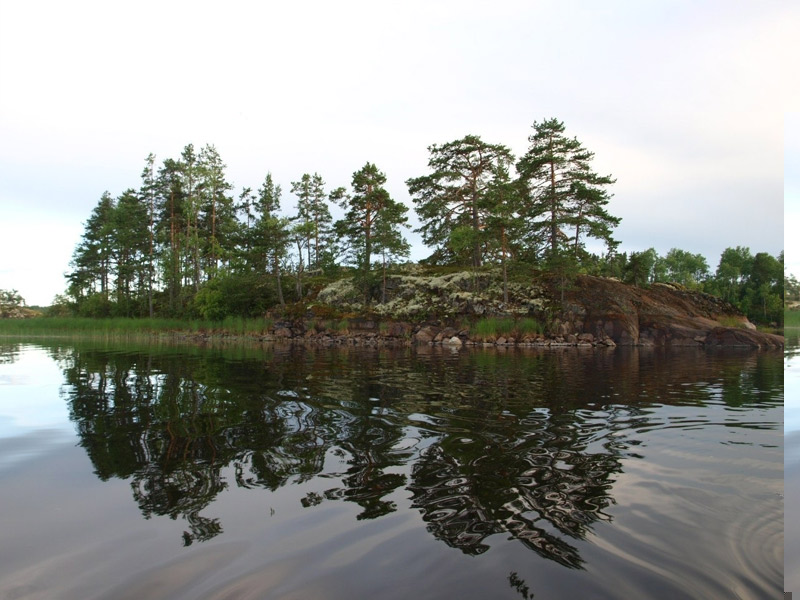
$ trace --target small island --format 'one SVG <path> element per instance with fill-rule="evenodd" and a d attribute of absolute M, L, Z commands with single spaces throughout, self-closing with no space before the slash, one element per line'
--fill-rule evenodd
<path fill-rule="evenodd" d="M 653 249 L 623 253 L 613 231 L 622 220 L 608 212 L 614 177 L 596 173 L 591 166 L 594 155 L 555 118 L 533 123 L 528 150 L 517 158 L 506 145 L 486 142 L 476 135 L 429 146 L 428 171 L 405 182 L 416 212 L 416 232 L 431 254 L 417 262 L 410 262 L 411 246 L 404 233 L 411 228 L 407 206 L 390 194 L 386 174 L 370 161 L 352 174 L 350 186 L 328 189 L 319 173 L 306 173 L 291 183 L 295 211 L 282 213 L 282 190 L 269 171 L 258 190 L 244 186 L 237 194 L 225 175 L 226 166 L 214 146 L 186 146 L 180 156 L 157 165 L 155 155 L 147 156 L 139 188 L 129 188 L 117 197 L 104 193 L 89 217 L 73 255 L 65 295 L 57 297 L 48 314 L 61 317 L 139 319 L 143 328 L 205 337 L 233 335 L 324 344 L 416 344 L 522 346 L 740 346 L 758 348 L 781 348 L 785 284 L 797 282 L 783 275 L 783 258 L 737 246 L 725 249 L 714 273 L 704 256 L 674 247 L 663 257 Z M 34 317 L 12 290 L 2 316 Z"/>

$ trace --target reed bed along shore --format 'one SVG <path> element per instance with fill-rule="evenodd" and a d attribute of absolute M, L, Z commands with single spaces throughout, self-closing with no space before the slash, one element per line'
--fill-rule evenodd
<path fill-rule="evenodd" d="M 44 317 L 29 319 L 8 319 L 0 320 L 0 334 L 13 335 L 46 335 L 59 334 L 82 335 L 145 335 L 179 333 L 249 335 L 262 335 L 267 334 L 274 323 L 271 319 L 257 318 L 228 317 L 221 321 L 166 319 L 162 318 L 106 318 L 102 319 L 81 317 Z"/>
<path fill-rule="evenodd" d="M 784 314 L 784 327 L 800 327 L 800 310 L 786 310 Z"/>

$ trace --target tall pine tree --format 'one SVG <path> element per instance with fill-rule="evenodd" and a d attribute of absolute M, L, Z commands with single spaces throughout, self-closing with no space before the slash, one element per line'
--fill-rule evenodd
<path fill-rule="evenodd" d="M 611 231 L 621 220 L 610 215 L 606 209 L 610 196 L 606 188 L 616 181 L 610 176 L 600 176 L 591 169 L 590 164 L 594 156 L 575 138 L 566 137 L 563 123 L 554 118 L 533 124 L 534 133 L 529 137 L 530 147 L 516 165 L 525 192 L 520 212 L 526 223 L 525 236 L 534 254 L 544 253 L 546 257 L 555 260 L 559 254 L 572 256 L 576 260 L 583 246 L 582 235 L 602 240 L 612 249 L 616 244 Z"/>
<path fill-rule="evenodd" d="M 370 298 L 369 283 L 373 254 L 379 254 L 382 258 L 382 270 L 384 283 L 387 262 L 396 256 L 408 256 L 409 247 L 399 228 L 407 225 L 407 207 L 392 199 L 385 187 L 386 175 L 370 162 L 353 174 L 352 181 L 353 195 L 342 195 L 341 205 L 346 211 L 344 218 L 336 223 L 336 231 L 348 241 L 351 260 L 358 267 L 365 285 L 365 294 L 368 302 Z"/>
<path fill-rule="evenodd" d="M 469 263 L 478 268 L 483 262 L 484 230 L 487 219 L 491 213 L 491 205 L 486 201 L 489 184 L 498 165 L 509 164 L 514 158 L 506 146 L 483 142 L 478 136 L 469 135 L 459 140 L 429 147 L 430 156 L 428 164 L 431 174 L 406 180 L 406 182 L 422 224 L 419 230 L 425 243 L 436 248 L 435 254 L 445 260 L 460 262 L 459 250 L 465 248 L 469 250 Z"/>

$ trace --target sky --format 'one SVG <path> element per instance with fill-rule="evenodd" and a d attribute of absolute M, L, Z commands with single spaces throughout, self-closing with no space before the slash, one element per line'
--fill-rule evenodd
<path fill-rule="evenodd" d="M 459 0 L 254 2 L 153 1 L 121 2 L 0 0 L 0 289 L 16 289 L 30 305 L 47 305 L 67 288 L 64 275 L 87 218 L 105 190 L 116 196 L 129 187 L 138 188 L 146 156 L 177 159 L 186 144 L 216 146 L 237 196 L 244 186 L 258 188 L 268 171 L 283 188 L 283 208 L 289 214 L 296 204 L 289 187 L 305 173 L 320 173 L 329 189 L 350 184 L 353 172 L 372 161 L 386 174 L 388 192 L 414 210 L 404 181 L 427 173 L 428 147 L 475 134 L 487 142 L 507 144 L 518 157 L 527 150 L 532 123 L 555 117 L 594 154 L 594 171 L 617 178 L 608 212 L 623 219 L 615 233 L 622 251 L 685 249 L 706 256 L 713 272 L 724 248 L 740 245 L 777 255 L 783 248 L 784 193 L 787 225 L 799 209 L 797 162 L 800 121 L 790 108 L 800 106 L 797 30 L 800 8 L 794 1 L 492 1 Z M 429 253 L 415 233 L 410 235 L 415 260 Z M 788 248 L 787 262 L 800 277 L 796 247 Z"/>

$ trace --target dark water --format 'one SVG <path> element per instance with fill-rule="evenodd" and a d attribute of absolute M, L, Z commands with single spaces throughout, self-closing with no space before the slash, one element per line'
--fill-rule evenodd
<path fill-rule="evenodd" d="M 0 598 L 670 598 L 779 598 L 784 590 L 783 354 L 775 353 L 639 350 L 487 351 L 266 348 L 213 349 L 75 344 L 5 343 L 0 350 Z"/>

